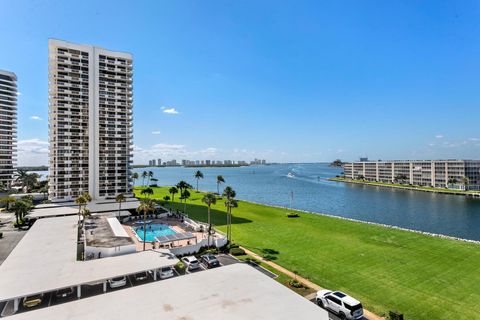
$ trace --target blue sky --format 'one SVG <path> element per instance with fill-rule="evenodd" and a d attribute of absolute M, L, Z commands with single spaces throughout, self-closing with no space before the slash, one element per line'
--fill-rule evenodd
<path fill-rule="evenodd" d="M 279 162 L 300 162 L 329 161 L 337 158 L 352 160 L 363 154 L 373 159 L 440 158 L 480 158 L 480 1 L 159 1 L 35 1 L 1 0 L 0 68 L 16 72 L 20 91 L 18 113 L 19 165 L 46 164 L 48 155 L 48 38 L 57 38 L 80 43 L 94 44 L 113 50 L 132 52 L 134 56 L 134 125 L 135 163 L 144 163 L 150 158 L 251 160 L 256 157 Z"/>

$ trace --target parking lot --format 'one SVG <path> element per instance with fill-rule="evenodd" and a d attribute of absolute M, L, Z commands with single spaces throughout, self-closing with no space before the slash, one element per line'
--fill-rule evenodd
<path fill-rule="evenodd" d="M 106 290 L 104 293 L 104 283 L 99 283 L 81 286 L 82 295 L 82 299 L 105 293 L 121 290 L 132 287 L 154 282 L 153 273 L 150 272 L 145 279 L 137 280 L 136 279 L 135 275 L 126 276 L 126 283 L 116 288 L 112 288 L 107 281 Z M 45 294 L 40 305 L 30 308 L 24 307 L 22 301 L 20 301 L 18 313 L 19 313 L 35 309 L 43 308 L 77 300 L 77 294 L 76 289 L 64 297 L 58 296 L 57 292 Z M 227 254 L 219 254 L 215 256 L 220 263 L 220 267 L 237 263 L 244 263 Z M 251 266 L 257 270 L 272 278 L 276 278 L 277 275 L 261 267 L 249 264 Z M 186 274 L 202 272 L 208 269 L 202 262 L 198 269 L 185 271 Z M 329 312 L 329 320 L 340 320 L 340 318 Z M 173 269 L 174 277 L 182 276 L 174 269 Z M 168 281 L 168 279 L 161 279 L 157 273 L 157 281 Z M 0 310 L 3 310 L 5 303 L 1 303 L 0 306 Z M 309 297 L 313 304 L 315 302 L 314 297 Z"/>

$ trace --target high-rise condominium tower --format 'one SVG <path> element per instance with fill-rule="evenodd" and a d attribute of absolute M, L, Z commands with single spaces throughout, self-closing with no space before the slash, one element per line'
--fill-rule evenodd
<path fill-rule="evenodd" d="M 0 185 L 5 188 L 10 186 L 13 178 L 13 169 L 16 159 L 16 144 L 17 122 L 17 79 L 15 74 L 11 72 L 0 70 Z"/>
<path fill-rule="evenodd" d="M 111 51 L 89 45 L 80 45 L 58 40 L 51 40 L 49 42 L 49 131 L 50 155 L 49 198 L 55 201 L 70 200 L 87 191 L 94 199 L 113 197 L 118 194 L 130 194 L 132 186 L 131 176 L 132 152 L 132 54 Z"/>

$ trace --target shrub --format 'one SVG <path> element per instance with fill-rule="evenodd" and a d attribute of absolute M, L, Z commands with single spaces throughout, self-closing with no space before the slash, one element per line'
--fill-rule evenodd
<path fill-rule="evenodd" d="M 298 288 L 302 288 L 303 286 L 303 284 L 297 280 L 295 279 L 291 279 L 289 280 L 289 284 L 291 287 Z"/>
<path fill-rule="evenodd" d="M 288 213 L 287 216 L 289 218 L 297 218 L 301 216 L 297 213 Z"/>
<path fill-rule="evenodd" d="M 175 266 L 175 268 L 178 272 L 182 274 L 185 273 L 185 268 L 186 270 L 185 264 L 181 261 L 179 261 Z"/>
<path fill-rule="evenodd" d="M 239 248 L 239 245 L 234 243 L 230 243 L 228 246 L 229 249 L 235 248 Z"/>
<path fill-rule="evenodd" d="M 202 247 L 199 252 L 199 255 L 207 254 L 209 253 L 213 254 L 217 254 L 219 249 L 215 248 Z"/>
<path fill-rule="evenodd" d="M 242 249 L 237 247 L 235 248 L 231 248 L 230 250 L 230 254 L 234 255 L 235 256 L 245 255 L 245 251 Z"/>
<path fill-rule="evenodd" d="M 400 312 L 394 311 L 390 311 L 389 314 L 389 318 L 392 320 L 403 320 L 404 318 L 403 314 L 398 313 Z"/>
<path fill-rule="evenodd" d="M 251 264 L 253 264 L 260 265 L 260 261 L 254 258 L 248 257 L 244 260 L 248 263 Z"/>

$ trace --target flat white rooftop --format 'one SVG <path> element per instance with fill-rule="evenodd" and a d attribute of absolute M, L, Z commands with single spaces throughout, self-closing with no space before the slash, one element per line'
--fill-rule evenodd
<path fill-rule="evenodd" d="M 71 215 L 78 215 L 78 205 L 73 202 L 63 202 L 61 203 L 57 203 L 41 204 L 36 206 L 27 216 L 31 219 L 35 219 L 51 217 L 55 217 Z M 91 213 L 110 212 L 118 211 L 119 204 L 113 200 L 101 200 L 97 201 L 92 201 L 85 206 L 90 210 Z M 136 198 L 130 198 L 126 200 L 128 201 L 122 203 L 121 206 L 122 211 L 127 210 L 137 209 L 140 203 Z"/>
<path fill-rule="evenodd" d="M 92 282 L 98 282 L 115 277 L 175 265 L 179 260 L 165 251 L 154 251 L 150 250 L 142 252 L 100 259 L 85 261 L 77 261 L 77 216 L 68 216 L 45 219 L 39 219 L 32 227 L 0 266 L 0 301 L 10 300 L 38 293 L 47 292 Z"/>
<path fill-rule="evenodd" d="M 268 319 L 283 320 L 329 320 L 327 312 L 299 295 L 249 266 L 241 264 L 237 264 L 223 267 L 130 288 L 33 311 L 27 312 L 12 316 L 11 320 L 47 319 L 51 320 L 84 319 L 173 319 L 196 320 L 212 319 L 233 320 L 247 319 L 264 320 Z"/>

